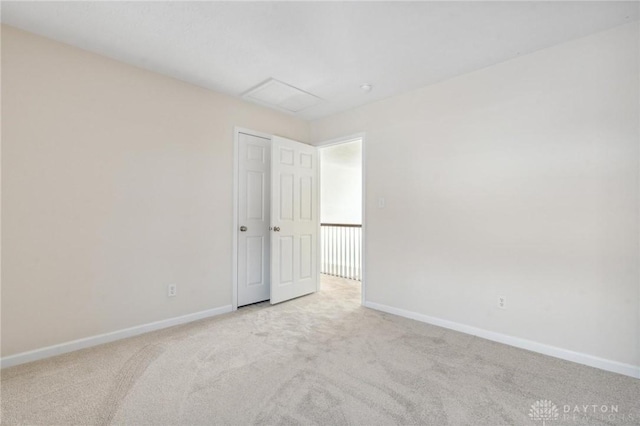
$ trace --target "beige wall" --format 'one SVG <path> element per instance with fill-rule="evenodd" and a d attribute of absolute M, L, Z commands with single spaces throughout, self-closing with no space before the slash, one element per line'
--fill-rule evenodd
<path fill-rule="evenodd" d="M 6 356 L 67 341 L 231 304 L 232 184 L 233 126 L 240 126 L 301 140 L 308 140 L 308 123 L 291 117 L 5 26 L 2 27 L 2 355 Z M 178 297 L 168 299 L 165 288 L 172 282 L 178 285 Z"/>
<path fill-rule="evenodd" d="M 368 301 L 631 365 L 640 365 L 639 214 L 639 106 L 638 27 L 635 23 L 541 51 L 444 82 L 312 123 L 312 140 L 316 142 L 366 131 L 366 269 Z M 498 295 L 507 296 L 507 310 L 496 309 Z M 377 208 L 377 197 L 386 197 L 386 208 Z"/>

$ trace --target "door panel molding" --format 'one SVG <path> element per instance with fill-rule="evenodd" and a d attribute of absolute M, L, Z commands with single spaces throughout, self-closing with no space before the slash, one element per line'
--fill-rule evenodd
<path fill-rule="evenodd" d="M 296 212 L 306 220 L 317 222 L 315 241 L 311 241 L 310 267 L 309 263 L 303 264 L 303 260 L 308 259 L 306 252 L 308 244 L 304 247 L 305 255 L 298 258 L 292 263 L 293 273 L 303 274 L 306 278 L 311 267 L 311 276 L 315 275 L 315 284 L 311 292 L 319 291 L 320 287 L 319 281 L 320 261 L 319 250 L 320 243 L 319 234 L 320 230 L 319 215 L 320 202 L 319 179 L 319 159 L 316 152 L 315 163 L 312 156 L 306 153 L 300 153 L 297 159 L 294 151 L 285 149 L 276 151 L 271 149 L 271 163 L 277 160 L 288 165 L 295 164 L 298 159 L 299 167 L 316 171 L 314 189 L 310 195 L 312 205 L 309 210 L 302 207 L 301 202 L 291 206 L 291 212 L 294 219 Z M 241 133 L 266 139 L 273 141 L 273 135 L 237 126 L 234 129 L 233 198 L 232 263 L 232 300 L 231 309 L 236 310 L 238 306 L 238 229 L 240 225 L 238 221 L 239 191 L 239 138 Z M 251 160 L 265 160 L 264 151 L 253 150 L 247 153 Z M 317 147 L 346 142 L 348 138 L 341 138 L 334 141 L 325 142 L 314 146 L 305 145 L 314 149 Z M 364 134 L 354 135 L 351 139 L 359 138 L 363 139 L 363 176 L 364 174 Z M 293 240 L 293 250 L 301 251 L 300 242 Z M 295 176 L 291 190 L 295 192 Z M 303 192 L 297 192 L 302 200 Z M 363 228 L 365 210 L 363 206 Z M 364 298 L 364 276 L 362 284 Z M 364 257 L 362 261 L 364 274 Z M 363 178 L 363 191 L 365 182 Z M 273 215 L 271 219 L 273 226 Z"/>
<path fill-rule="evenodd" d="M 319 278 L 318 259 L 319 228 L 318 209 L 318 196 L 319 190 L 317 149 L 310 145 L 277 136 L 272 136 L 272 157 L 271 180 L 272 189 L 271 218 L 272 223 L 271 242 L 272 246 L 271 255 L 272 262 L 271 273 L 271 305 L 318 291 Z"/>
<path fill-rule="evenodd" d="M 237 126 L 234 129 L 233 179 L 233 192 L 232 245 L 232 278 L 231 282 L 232 290 L 231 310 L 237 310 L 238 304 L 238 274 L 240 273 L 238 259 L 238 231 L 240 224 L 238 221 L 239 211 L 239 191 L 240 135 L 244 134 L 270 140 L 272 135 Z M 253 161 L 261 161 L 263 164 L 266 160 L 266 151 L 263 149 L 257 149 L 257 147 L 253 147 L 247 150 L 247 159 Z M 264 218 L 264 216 L 268 211 L 262 212 Z M 268 280 L 271 277 L 261 277 Z M 248 274 L 250 271 L 243 271 Z"/>

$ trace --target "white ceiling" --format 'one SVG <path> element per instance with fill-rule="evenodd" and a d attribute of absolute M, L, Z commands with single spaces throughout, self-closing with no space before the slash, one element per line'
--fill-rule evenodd
<path fill-rule="evenodd" d="M 639 19 L 639 2 L 254 2 L 1 2 L 2 22 L 194 84 L 238 97 L 271 77 L 322 98 L 323 102 L 294 114 L 305 119 L 315 119 L 430 84 L 576 38 Z M 370 93 L 363 92 L 359 86 L 366 82 L 375 86 Z"/>

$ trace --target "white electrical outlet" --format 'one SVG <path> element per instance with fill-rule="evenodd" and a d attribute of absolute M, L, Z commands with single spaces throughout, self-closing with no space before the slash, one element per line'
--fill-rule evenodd
<path fill-rule="evenodd" d="M 177 286 L 174 284 L 170 284 L 167 289 L 167 293 L 168 297 L 172 297 L 176 296 L 177 292 Z"/>
<path fill-rule="evenodd" d="M 501 309 L 506 309 L 506 297 L 504 296 L 498 296 L 498 300 L 497 307 Z"/>

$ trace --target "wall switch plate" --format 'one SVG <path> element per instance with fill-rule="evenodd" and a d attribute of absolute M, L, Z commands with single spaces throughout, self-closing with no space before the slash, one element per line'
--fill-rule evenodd
<path fill-rule="evenodd" d="M 386 203 L 386 202 L 385 198 L 381 197 L 379 198 L 378 199 L 378 208 L 384 208 Z"/>
<path fill-rule="evenodd" d="M 172 297 L 176 296 L 177 292 L 177 285 L 173 284 L 172 284 L 168 286 L 167 291 L 167 295 L 168 297 Z"/>
<path fill-rule="evenodd" d="M 506 309 L 506 296 L 498 296 L 498 300 L 497 307 L 501 309 Z"/>

